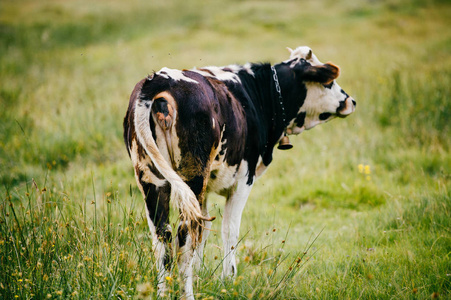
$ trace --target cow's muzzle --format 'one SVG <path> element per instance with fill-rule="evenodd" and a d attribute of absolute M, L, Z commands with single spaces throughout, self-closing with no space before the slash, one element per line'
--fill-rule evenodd
<path fill-rule="evenodd" d="M 343 118 L 349 115 L 355 111 L 356 103 L 356 102 L 352 97 L 348 97 L 343 101 L 344 103 L 340 105 L 340 106 L 337 110 L 337 116 Z"/>

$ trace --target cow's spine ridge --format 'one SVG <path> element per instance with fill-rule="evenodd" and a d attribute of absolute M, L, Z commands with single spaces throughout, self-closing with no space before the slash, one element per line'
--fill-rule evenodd
<path fill-rule="evenodd" d="M 171 201 L 175 207 L 180 211 L 182 222 L 186 221 L 193 225 L 187 227 L 193 241 L 197 241 L 197 237 L 195 232 L 196 224 L 202 225 L 202 220 L 211 220 L 202 215 L 201 209 L 198 201 L 192 190 L 172 168 L 165 159 L 158 148 L 151 132 L 149 119 L 153 102 L 154 101 L 137 99 L 135 106 L 134 124 L 138 141 L 142 146 L 153 163 L 158 170 L 171 185 Z"/>

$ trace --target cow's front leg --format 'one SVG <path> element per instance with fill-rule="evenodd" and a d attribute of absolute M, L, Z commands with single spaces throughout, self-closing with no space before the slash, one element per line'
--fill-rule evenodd
<path fill-rule="evenodd" d="M 236 259 L 235 259 L 239 235 L 240 224 L 243 210 L 252 187 L 253 186 L 246 183 L 246 178 L 237 183 L 236 188 L 232 188 L 232 192 L 226 201 L 222 225 L 222 234 L 224 255 L 223 264 L 223 271 L 222 275 L 224 279 L 228 277 L 235 277 L 237 273 Z"/>

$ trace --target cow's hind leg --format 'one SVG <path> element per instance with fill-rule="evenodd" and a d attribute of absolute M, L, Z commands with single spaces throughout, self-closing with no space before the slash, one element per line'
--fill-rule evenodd
<path fill-rule="evenodd" d="M 248 185 L 245 180 L 241 180 L 233 190 L 227 200 L 225 206 L 222 225 L 222 233 L 224 257 L 223 262 L 223 271 L 222 275 L 224 279 L 230 277 L 235 277 L 237 273 L 236 259 L 235 259 L 239 237 L 239 232 L 242 214 L 244 208 L 247 201 L 247 199 L 252 188 L 252 185 Z"/>
<path fill-rule="evenodd" d="M 199 253 L 206 237 L 204 235 L 206 230 L 204 229 L 211 227 L 211 222 L 207 221 L 202 224 L 189 224 L 186 222 L 181 222 L 178 228 L 176 242 L 178 258 L 179 273 L 182 280 L 182 297 L 186 299 L 194 299 L 193 286 L 193 271 L 195 264 L 200 263 Z M 194 192 L 202 207 L 202 210 L 204 214 L 208 215 L 206 204 L 204 200 L 205 192 L 205 183 L 204 185 L 205 176 L 197 176 L 193 179 L 186 182 Z M 194 241 L 192 236 L 188 234 L 188 226 L 195 226 L 198 240 L 198 242 Z"/>
<path fill-rule="evenodd" d="M 165 184 L 159 187 L 151 183 L 147 183 L 140 179 L 139 183 L 146 200 L 147 218 L 152 238 L 152 247 L 156 263 L 158 284 L 157 285 L 157 294 L 162 297 L 168 294 L 168 291 L 166 283 L 166 278 L 169 274 L 172 264 L 172 248 L 171 244 L 172 236 L 172 231 L 169 222 L 169 203 L 171 188 L 168 182 Z"/>
<path fill-rule="evenodd" d="M 211 221 L 205 221 L 203 225 L 202 231 L 202 235 L 201 240 L 199 244 L 196 249 L 196 252 L 194 258 L 194 266 L 195 270 L 200 270 L 200 269 L 203 264 L 204 252 L 204 248 L 210 232 L 211 231 L 212 223 Z M 201 203 L 202 213 L 204 217 L 210 218 L 210 215 L 208 211 L 207 204 L 207 198 L 205 195 L 205 197 L 202 204 Z"/>
<path fill-rule="evenodd" d="M 184 222 L 179 225 L 177 235 L 176 241 L 177 253 L 179 270 L 179 274 L 181 281 L 182 299 L 194 299 L 193 282 L 193 261 L 195 251 L 193 242 L 192 238 L 188 233 L 188 226 L 192 226 L 194 224 L 189 224 Z"/>

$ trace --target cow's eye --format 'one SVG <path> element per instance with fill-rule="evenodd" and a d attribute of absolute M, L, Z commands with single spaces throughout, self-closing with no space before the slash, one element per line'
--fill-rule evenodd
<path fill-rule="evenodd" d="M 325 113 L 321 113 L 319 116 L 319 119 L 322 121 L 326 120 L 333 114 L 326 112 Z"/>

